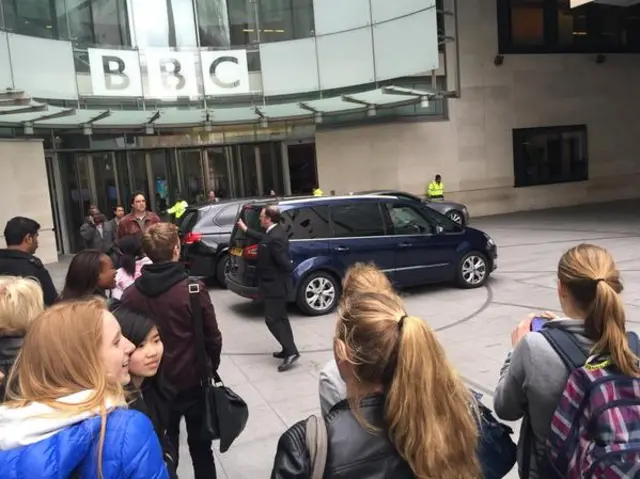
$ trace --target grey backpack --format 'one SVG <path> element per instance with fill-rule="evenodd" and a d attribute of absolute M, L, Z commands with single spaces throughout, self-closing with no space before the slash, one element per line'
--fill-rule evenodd
<path fill-rule="evenodd" d="M 326 426 L 323 418 L 313 415 L 307 419 L 306 426 L 306 442 L 310 457 L 310 464 L 311 474 L 310 479 L 323 479 L 327 457 L 328 447 L 327 431 Z"/>

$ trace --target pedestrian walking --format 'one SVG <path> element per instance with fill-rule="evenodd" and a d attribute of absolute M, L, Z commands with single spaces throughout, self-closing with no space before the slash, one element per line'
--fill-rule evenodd
<path fill-rule="evenodd" d="M 265 232 L 254 231 L 247 227 L 243 220 L 238 220 L 238 227 L 244 231 L 246 235 L 259 241 L 257 267 L 258 284 L 260 295 L 264 302 L 266 325 L 283 349 L 273 354 L 274 358 L 284 360 L 278 367 L 278 371 L 282 372 L 290 369 L 300 356 L 294 338 L 287 312 L 287 296 L 293 265 L 290 259 L 289 250 L 289 242 L 286 233 L 280 224 L 281 218 L 280 212 L 276 206 L 267 206 L 260 211 L 260 223 Z"/>

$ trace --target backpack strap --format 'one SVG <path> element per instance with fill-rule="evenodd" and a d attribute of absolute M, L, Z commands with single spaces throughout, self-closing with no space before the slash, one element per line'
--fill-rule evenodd
<path fill-rule="evenodd" d="M 627 338 L 628 346 L 633 353 L 637 356 L 640 357 L 640 340 L 638 336 L 635 332 L 630 331 L 626 334 Z"/>
<path fill-rule="evenodd" d="M 575 369 L 582 367 L 588 358 L 579 342 L 574 335 L 562 329 L 556 328 L 543 328 L 540 332 L 549 343 L 561 359 L 566 368 L 570 373 Z"/>
<path fill-rule="evenodd" d="M 323 418 L 313 415 L 307 419 L 306 426 L 306 438 L 307 448 L 309 452 L 311 474 L 310 479 L 323 479 L 326 464 L 328 448 L 328 442 L 326 426 Z"/>

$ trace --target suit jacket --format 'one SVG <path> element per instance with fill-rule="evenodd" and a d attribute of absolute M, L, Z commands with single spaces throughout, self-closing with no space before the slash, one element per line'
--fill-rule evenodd
<path fill-rule="evenodd" d="M 256 271 L 258 282 L 258 287 L 262 298 L 285 298 L 287 295 L 288 287 L 293 266 L 289 253 L 289 243 L 286 232 L 278 223 L 268 233 L 255 231 L 248 229 L 246 235 L 259 241 L 257 266 Z"/>
<path fill-rule="evenodd" d="M 115 235 L 116 231 L 114 229 L 114 223 L 106 220 L 102 225 L 102 236 L 100 233 L 96 225 L 89 222 L 85 222 L 80 229 L 81 236 L 85 242 L 87 248 L 98 250 L 104 253 L 110 253 L 114 246 Z"/>

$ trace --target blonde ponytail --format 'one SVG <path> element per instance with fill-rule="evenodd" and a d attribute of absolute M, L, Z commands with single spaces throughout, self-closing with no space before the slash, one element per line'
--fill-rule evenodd
<path fill-rule="evenodd" d="M 481 476 L 476 454 L 478 435 L 469 392 L 449 363 L 442 347 L 427 324 L 421 319 L 405 315 L 401 299 L 392 293 L 362 293 L 349 296 L 340 306 L 336 337 L 343 342 L 345 351 L 340 356 L 351 363 L 358 382 L 364 387 L 379 386 L 386 391 L 385 420 L 392 441 L 401 457 L 407 461 L 417 479 L 475 479 Z M 350 395 L 351 408 L 363 426 L 369 428 L 358 412 L 359 398 Z"/>

